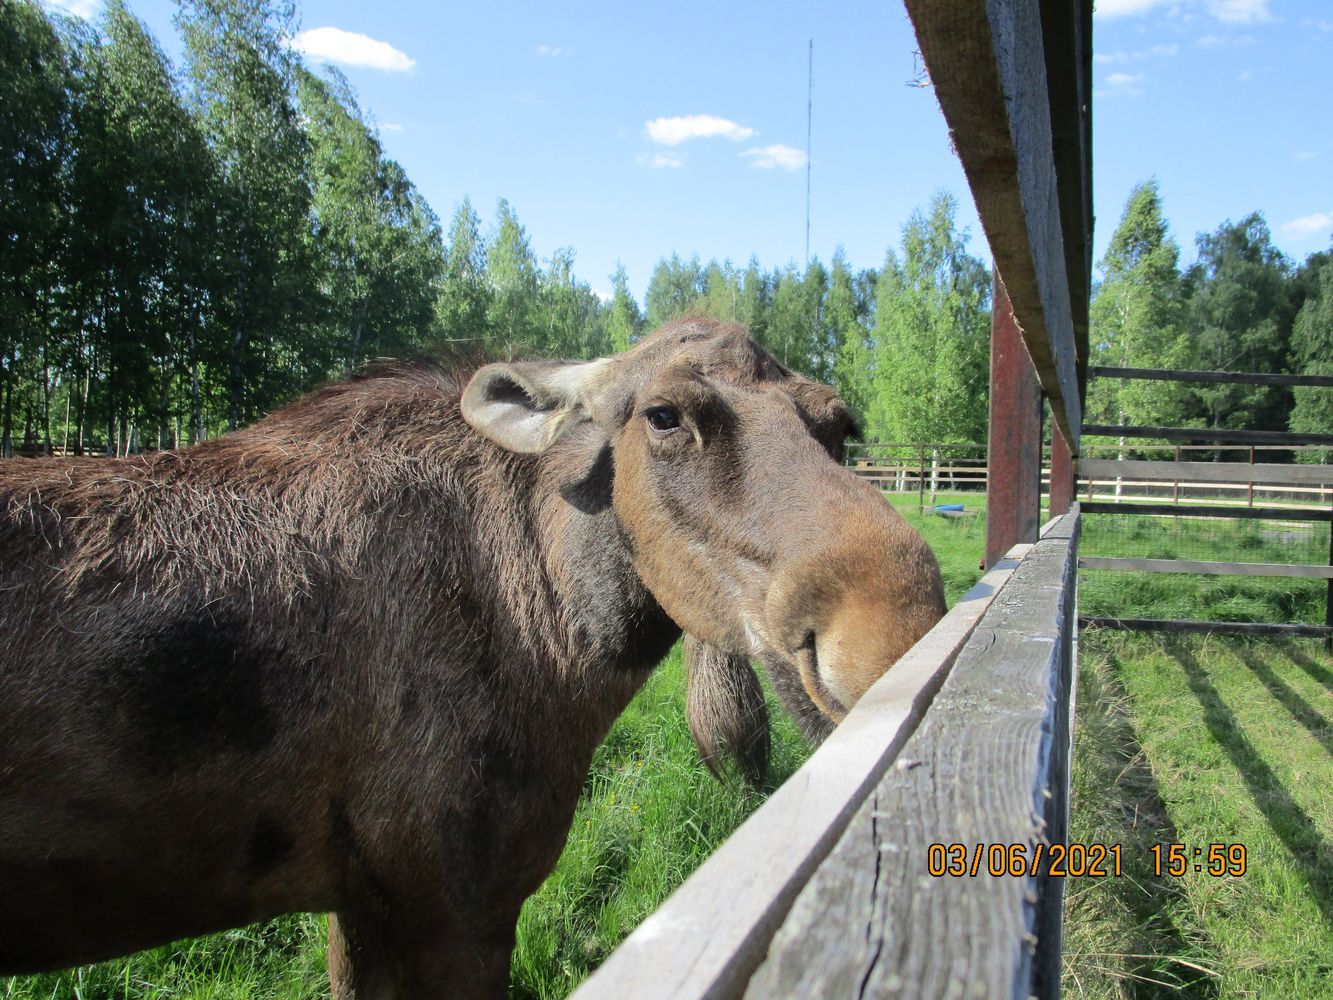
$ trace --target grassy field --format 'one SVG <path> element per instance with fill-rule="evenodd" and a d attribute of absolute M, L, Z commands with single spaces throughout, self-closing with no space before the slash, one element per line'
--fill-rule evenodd
<path fill-rule="evenodd" d="M 1078 997 L 1190 996 L 1312 998 L 1333 996 L 1333 665 L 1317 642 L 1269 643 L 1206 639 L 1165 642 L 1158 637 L 1099 634 L 1082 636 L 1071 840 L 1123 844 L 1124 876 L 1114 880 L 1069 880 L 1064 988 Z M 698 763 L 683 715 L 683 667 L 674 651 L 615 726 L 594 760 L 566 850 L 556 870 L 523 910 L 511 978 L 511 997 L 564 997 L 761 802 L 764 794 L 713 780 Z M 325 995 L 322 916 L 292 916 L 262 925 L 156 949 L 125 959 L 54 975 L 0 980 L 0 998 L 311 998 Z M 1317 582 L 1263 581 L 1187 583 L 1192 578 L 1087 573 L 1080 591 L 1083 612 L 1307 618 L 1323 612 Z M 940 559 L 951 604 L 977 579 L 984 540 L 984 497 L 963 493 L 936 498 L 966 507 L 958 518 L 919 515 L 915 495 L 889 498 L 922 530 Z M 1152 843 L 1245 843 L 1250 867 L 1240 878 L 1154 877 L 1149 866 Z M 778 783 L 802 763 L 809 749 L 773 703 L 776 726 L 772 783 Z M 1104 546 L 1093 525 L 1087 543 Z"/>
<path fill-rule="evenodd" d="M 1070 996 L 1104 998 L 1167 996 L 1333 998 L 1333 662 L 1318 640 L 1271 641 L 1088 631 L 1081 636 L 1071 841 L 1122 844 L 1122 878 L 1071 879 L 1067 887 L 1065 989 Z M 1080 575 L 1080 609 L 1083 614 L 1218 620 L 1320 622 L 1324 611 L 1325 581 L 1086 571 Z M 1250 561 L 1314 561 L 1327 550 L 1327 528 L 1314 540 L 1224 523 L 1171 528 L 1149 519 L 1129 519 L 1128 526 L 1089 516 L 1084 525 L 1082 552 Z M 1246 873 L 1217 878 L 1193 868 L 1212 844 L 1245 845 Z M 1151 847 L 1183 843 L 1189 860 L 1183 877 L 1154 874 Z M 1196 555 L 1205 537 L 1215 550 Z"/>

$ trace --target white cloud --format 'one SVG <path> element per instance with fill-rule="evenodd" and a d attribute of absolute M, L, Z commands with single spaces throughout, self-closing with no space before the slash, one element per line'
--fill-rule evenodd
<path fill-rule="evenodd" d="M 1204 49 L 1229 48 L 1239 48 L 1255 44 L 1257 40 L 1254 36 L 1249 35 L 1229 36 L 1224 37 L 1213 34 L 1208 34 L 1196 39 L 1195 46 Z"/>
<path fill-rule="evenodd" d="M 1107 53 L 1095 53 L 1092 60 L 1096 63 L 1106 65 L 1121 63 L 1142 61 L 1150 57 L 1173 57 L 1179 53 L 1180 45 L 1172 43 L 1155 45 L 1146 50 L 1134 51 L 1124 51 L 1118 50 Z"/>
<path fill-rule="evenodd" d="M 404 125 L 400 123 L 385 122 L 381 122 L 377 124 L 381 131 L 394 132 L 400 132 L 404 130 Z"/>
<path fill-rule="evenodd" d="M 742 126 L 730 120 L 710 115 L 688 115 L 690 116 L 661 117 L 645 122 L 645 128 L 650 140 L 660 145 L 674 146 L 694 138 L 722 137 L 733 141 L 744 140 L 756 134 L 754 129 Z"/>
<path fill-rule="evenodd" d="M 1305 18 L 1300 21 L 1300 26 L 1305 29 L 1311 29 L 1326 33 L 1333 30 L 1333 22 L 1322 18 L 1317 19 Z"/>
<path fill-rule="evenodd" d="M 415 60 L 388 44 L 365 35 L 327 26 L 301 32 L 293 39 L 293 47 L 308 56 L 352 66 L 365 67 L 388 71 L 409 71 L 415 64 Z"/>
<path fill-rule="evenodd" d="M 1304 162 L 1312 160 L 1316 158 L 1315 152 L 1308 150 L 1295 152 L 1294 159 L 1298 162 Z"/>
<path fill-rule="evenodd" d="M 1224 23 L 1248 23 L 1271 20 L 1272 16 L 1268 8 L 1269 0 L 1207 0 L 1207 8 L 1212 15 Z"/>
<path fill-rule="evenodd" d="M 1165 4 L 1169 0 L 1097 0 L 1094 9 L 1094 16 L 1110 18 L 1143 14 L 1155 7 Z"/>
<path fill-rule="evenodd" d="M 1318 212 L 1294 219 L 1285 223 L 1280 226 L 1280 232 L 1285 236 L 1292 239 L 1303 239 L 1333 229 L 1333 212 Z"/>
<path fill-rule="evenodd" d="M 1254 78 L 1254 71 L 1247 69 L 1239 73 L 1236 78 L 1238 82 L 1248 82 Z"/>
<path fill-rule="evenodd" d="M 1140 96 L 1142 91 L 1139 85 L 1145 80 L 1144 74 L 1111 73 L 1106 78 L 1106 83 L 1111 89 L 1102 96 Z"/>
<path fill-rule="evenodd" d="M 747 149 L 740 155 L 751 158 L 751 166 L 762 169 L 772 169 L 779 168 L 791 171 L 799 170 L 806 165 L 807 159 L 804 151 L 782 144 L 774 144 L 769 146 Z"/>
<path fill-rule="evenodd" d="M 547 44 L 539 44 L 536 48 L 537 54 L 545 57 L 556 58 L 568 53 L 562 46 L 555 46 Z"/>
<path fill-rule="evenodd" d="M 651 169 L 678 169 L 684 165 L 684 160 L 682 156 L 676 154 L 659 152 L 651 155 L 644 153 L 637 154 L 636 162 Z"/>
<path fill-rule="evenodd" d="M 1191 10 L 1201 7 L 1214 18 L 1224 23 L 1250 23 L 1272 20 L 1272 15 L 1268 8 L 1271 0 L 1188 0 L 1096 0 L 1094 11 L 1095 17 L 1107 19 L 1143 15 L 1162 7 L 1168 7 L 1167 16 L 1188 21 L 1192 16 Z"/>
<path fill-rule="evenodd" d="M 97 12 L 99 5 L 99 0 L 46 0 L 47 6 L 53 7 L 86 20 L 92 18 Z"/>

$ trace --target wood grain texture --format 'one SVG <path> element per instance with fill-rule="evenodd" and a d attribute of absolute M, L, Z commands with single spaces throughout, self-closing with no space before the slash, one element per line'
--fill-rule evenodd
<path fill-rule="evenodd" d="M 993 270 L 993 299 L 990 354 L 990 382 L 987 465 L 989 470 L 986 511 L 986 536 L 982 567 L 993 565 L 1013 544 L 1036 541 L 1040 519 L 1040 491 L 1042 476 L 1042 390 L 1015 320 L 998 270 Z"/>
<path fill-rule="evenodd" d="M 1218 384 L 1245 384 L 1277 386 L 1333 387 L 1333 376 L 1240 372 L 1226 372 L 1191 370 L 1173 370 L 1094 366 L 1089 369 L 1090 376 L 1105 378 L 1123 378 Z"/>
<path fill-rule="evenodd" d="M 574 994 L 575 1000 L 608 1000 L 739 996 L 794 898 L 919 723 L 966 640 L 1014 572 L 1025 550 L 1019 549 L 980 580 L 931 631 L 867 692 L 823 745 L 657 911 L 646 920 Z"/>
<path fill-rule="evenodd" d="M 1081 409 L 1076 346 L 1053 142 L 1039 0 L 925 0 L 905 0 L 920 49 L 970 187 L 996 264 L 1002 275 L 1017 322 L 1056 421 L 1075 454 L 1078 450 Z M 1076 79 L 1049 81 L 1051 87 L 1078 88 Z M 1079 178 L 1080 185 L 1091 183 L 1090 177 Z"/>
<path fill-rule="evenodd" d="M 1107 570 L 1176 573 L 1189 573 L 1205 575 L 1230 575 L 1305 578 L 1333 578 L 1333 566 L 1302 564 L 1279 564 L 1116 557 L 1080 557 L 1079 564 L 1081 568 Z"/>
<path fill-rule="evenodd" d="M 1086 479 L 1111 480 L 1118 478 L 1149 481 L 1207 483 L 1242 483 L 1255 482 L 1318 485 L 1333 484 L 1333 465 L 1287 465 L 1271 463 L 1185 462 L 1080 458 L 1077 463 L 1078 475 Z"/>
<path fill-rule="evenodd" d="M 797 899 L 745 993 L 746 998 L 849 997 L 995 998 L 1058 994 L 1060 879 L 990 875 L 932 878 L 928 873 L 928 844 L 1034 845 L 1065 836 L 1071 666 L 1078 517 L 1076 505 L 1037 543 L 973 632 L 925 719 Z"/>

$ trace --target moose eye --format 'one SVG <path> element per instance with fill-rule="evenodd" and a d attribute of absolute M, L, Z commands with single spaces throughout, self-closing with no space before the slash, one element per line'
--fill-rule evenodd
<path fill-rule="evenodd" d="M 665 432 L 678 428 L 680 424 L 680 414 L 675 408 L 668 406 L 656 406 L 647 410 L 645 416 L 650 426 L 656 431 Z"/>

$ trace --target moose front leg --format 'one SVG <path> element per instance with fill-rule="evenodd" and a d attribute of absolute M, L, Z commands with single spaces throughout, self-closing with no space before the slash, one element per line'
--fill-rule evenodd
<path fill-rule="evenodd" d="M 506 921 L 490 914 L 465 922 L 416 913 L 400 927 L 387 926 L 381 914 L 373 916 L 346 910 L 330 915 L 328 957 L 331 990 L 334 1000 L 402 1000 L 447 997 L 462 1000 L 493 1000 L 506 995 L 517 915 L 512 913 Z"/>

